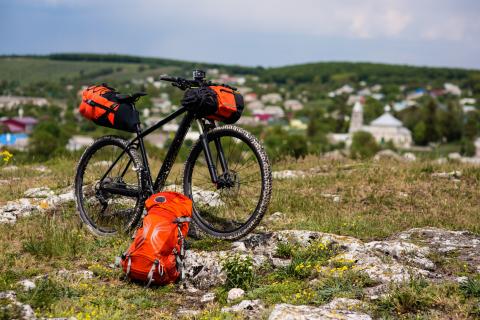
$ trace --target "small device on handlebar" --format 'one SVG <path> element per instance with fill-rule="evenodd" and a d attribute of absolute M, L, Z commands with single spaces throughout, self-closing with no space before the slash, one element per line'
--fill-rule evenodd
<path fill-rule="evenodd" d="M 174 77 L 166 75 L 160 76 L 160 80 L 172 82 L 172 85 L 183 90 L 196 87 L 209 86 L 223 86 L 231 89 L 235 91 L 238 89 L 226 84 L 220 84 L 205 80 L 206 76 L 206 72 L 202 70 L 193 70 L 193 80 L 190 80 L 178 77 Z"/>
<path fill-rule="evenodd" d="M 206 72 L 202 70 L 194 70 L 193 73 L 193 79 L 198 81 L 202 81 L 204 80 L 206 76 Z"/>

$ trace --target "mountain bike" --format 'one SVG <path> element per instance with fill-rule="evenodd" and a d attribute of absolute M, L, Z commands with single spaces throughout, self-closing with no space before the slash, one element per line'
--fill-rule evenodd
<path fill-rule="evenodd" d="M 115 235 L 119 232 L 130 232 L 136 228 L 144 212 L 144 202 L 151 194 L 171 188 L 166 182 L 187 134 L 194 122 L 198 125 L 199 137 L 192 147 L 183 168 L 183 193 L 193 200 L 193 224 L 206 234 L 217 238 L 233 240 L 243 237 L 254 229 L 261 220 L 267 209 L 271 196 L 272 186 L 271 167 L 266 153 L 260 142 L 249 132 L 237 126 L 231 125 L 219 126 L 217 122 L 197 116 L 197 111 L 181 107 L 144 131 L 138 124 L 134 136 L 131 140 L 111 135 L 101 137 L 85 150 L 78 163 L 75 180 L 75 193 L 78 211 L 81 219 L 94 234 L 101 236 Z M 166 124 L 183 115 L 157 176 L 153 179 L 144 141 L 145 137 Z M 174 86 L 182 90 L 204 86 L 217 85 L 205 79 L 204 71 L 195 70 L 193 80 L 162 75 L 161 80 L 170 82 Z M 135 104 L 145 93 L 136 93 L 131 95 L 117 95 L 118 102 Z"/>

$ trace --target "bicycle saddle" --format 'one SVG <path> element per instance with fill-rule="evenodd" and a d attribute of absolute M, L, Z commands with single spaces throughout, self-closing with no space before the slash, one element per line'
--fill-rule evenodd
<path fill-rule="evenodd" d="M 116 96 L 118 104 L 119 103 L 133 103 L 137 101 L 140 97 L 145 96 L 148 94 L 144 92 L 137 92 L 131 95 L 125 94 L 117 94 Z"/>

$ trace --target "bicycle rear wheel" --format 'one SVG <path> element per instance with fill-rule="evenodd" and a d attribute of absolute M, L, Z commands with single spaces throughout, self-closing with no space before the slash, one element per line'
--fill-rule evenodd
<path fill-rule="evenodd" d="M 78 164 L 75 180 L 75 193 L 78 211 L 81 219 L 94 234 L 102 236 L 113 235 L 120 231 L 128 231 L 135 227 L 143 210 L 143 202 L 141 198 L 143 166 L 138 153 L 131 147 L 127 149 L 128 141 L 116 136 L 105 136 L 97 140 L 89 147 L 85 151 Z M 101 178 L 106 174 L 105 179 Z M 112 191 L 114 189 L 119 191 Z"/>
<path fill-rule="evenodd" d="M 210 130 L 207 134 L 207 139 L 209 147 L 219 180 L 217 184 L 212 183 L 201 142 L 199 141 L 193 146 L 184 168 L 184 193 L 194 201 L 194 221 L 199 228 L 206 233 L 217 238 L 233 240 L 243 237 L 254 229 L 261 220 L 267 209 L 271 196 L 272 183 L 271 170 L 268 158 L 263 148 L 256 138 L 245 130 L 231 125 L 227 125 Z M 228 168 L 223 168 L 221 158 L 222 153 Z M 223 148 L 223 153 L 218 151 Z"/>

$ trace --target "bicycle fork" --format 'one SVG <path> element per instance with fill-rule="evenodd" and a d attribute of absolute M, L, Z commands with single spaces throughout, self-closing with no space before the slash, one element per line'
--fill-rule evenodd
<path fill-rule="evenodd" d="M 200 134 L 199 140 L 200 140 L 204 151 L 205 157 L 211 180 L 218 188 L 223 186 L 224 182 L 223 176 L 228 172 L 228 167 L 223 148 L 219 139 L 214 140 L 215 147 L 217 152 L 216 153 L 222 169 L 222 173 L 219 177 L 212 155 L 209 145 L 206 133 L 204 133 L 204 124 L 201 120 L 197 120 L 198 125 Z"/>

